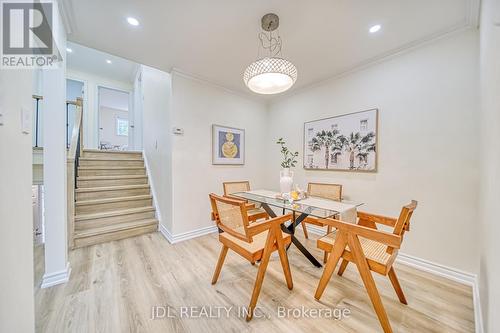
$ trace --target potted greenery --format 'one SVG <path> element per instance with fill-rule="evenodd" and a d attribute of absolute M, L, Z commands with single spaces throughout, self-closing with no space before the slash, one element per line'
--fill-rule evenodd
<path fill-rule="evenodd" d="M 280 189 L 281 193 L 288 193 L 292 190 L 293 180 L 293 172 L 289 169 L 295 166 L 297 162 L 298 152 L 291 152 L 286 145 L 286 143 L 283 138 L 279 138 L 276 143 L 281 146 L 281 153 L 283 156 L 283 160 L 280 167 L 284 168 L 280 171 Z"/>

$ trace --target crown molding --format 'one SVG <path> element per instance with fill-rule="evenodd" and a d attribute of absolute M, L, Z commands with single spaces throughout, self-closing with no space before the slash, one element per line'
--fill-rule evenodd
<path fill-rule="evenodd" d="M 422 47 L 429 45 L 441 40 L 449 38 L 473 29 L 477 29 L 477 28 L 466 23 L 463 23 L 454 27 L 434 34 L 407 44 L 357 64 L 347 69 L 325 79 L 314 82 L 291 91 L 281 96 L 278 96 L 270 101 L 272 104 L 292 96 L 297 95 L 311 89 L 325 85 L 352 74 L 385 62 L 402 55 L 417 50 Z"/>
<path fill-rule="evenodd" d="M 255 96 L 238 91 L 219 84 L 214 82 L 210 80 L 194 74 L 186 72 L 174 66 L 170 72 L 173 75 L 177 75 L 181 77 L 201 83 L 223 91 L 227 93 L 231 94 L 250 100 L 257 102 L 261 104 L 267 105 L 266 100 L 259 96 Z"/>
<path fill-rule="evenodd" d="M 74 13 L 73 4 L 72 0 L 59 0 L 58 5 L 62 21 L 65 28 L 66 32 L 67 35 L 72 34 L 75 30 L 76 32 L 76 22 Z"/>
<path fill-rule="evenodd" d="M 469 0 L 468 4 L 469 8 L 467 20 L 467 24 L 472 27 L 479 28 L 480 24 L 481 1 L 482 0 Z"/>

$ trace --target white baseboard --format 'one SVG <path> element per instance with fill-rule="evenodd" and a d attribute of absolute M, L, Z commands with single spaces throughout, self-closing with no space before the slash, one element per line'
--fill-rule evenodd
<path fill-rule="evenodd" d="M 399 251 L 396 262 L 412 267 L 419 270 L 423 271 L 461 283 L 472 287 L 474 308 L 475 326 L 475 333 L 483 333 L 483 325 L 481 307 L 479 295 L 479 288 L 477 275 L 446 266 L 403 253 Z M 308 232 L 319 235 L 325 235 L 326 231 L 326 228 L 308 224 L 307 227 Z"/>
<path fill-rule="evenodd" d="M 399 252 L 397 262 L 414 268 L 420 270 L 464 284 L 472 287 L 474 308 L 475 326 L 475 333 L 483 333 L 483 325 L 479 293 L 478 280 L 477 275 L 439 264 Z M 217 231 L 217 227 L 213 226 L 207 227 L 176 235 L 172 235 L 164 226 L 160 224 L 160 231 L 169 242 L 173 244 L 186 240 L 212 233 Z M 308 232 L 319 235 L 324 235 L 326 232 L 326 228 L 324 228 L 308 224 L 307 227 Z"/>
<path fill-rule="evenodd" d="M 44 274 L 43 278 L 42 279 L 41 288 L 46 288 L 54 286 L 59 284 L 66 283 L 69 279 L 71 272 L 71 268 L 69 262 L 68 262 L 65 269 L 60 271 L 55 272 L 48 274 Z"/>
<path fill-rule="evenodd" d="M 483 333 L 484 331 L 484 325 L 483 321 L 481 304 L 480 300 L 480 296 L 478 279 L 476 277 L 474 284 L 472 285 L 473 291 L 473 302 L 474 310 L 475 328 L 475 332 L 478 333 Z"/>
<path fill-rule="evenodd" d="M 173 235 L 170 231 L 161 224 L 160 225 L 160 231 L 165 238 L 172 244 L 198 237 L 212 233 L 217 232 L 218 229 L 215 225 L 198 229 L 191 231 L 183 233 Z"/>
<path fill-rule="evenodd" d="M 475 324 L 475 333 L 483 333 L 483 325 L 481 308 L 478 279 L 477 275 L 439 264 L 399 252 L 396 262 L 442 277 L 467 285 L 472 287 Z"/>

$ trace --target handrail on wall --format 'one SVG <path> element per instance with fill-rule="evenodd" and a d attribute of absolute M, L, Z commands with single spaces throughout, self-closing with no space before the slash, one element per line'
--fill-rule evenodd
<path fill-rule="evenodd" d="M 74 246 L 74 223 L 75 201 L 75 190 L 77 186 L 78 166 L 80 156 L 83 149 L 83 101 L 81 98 L 77 98 L 76 102 L 74 102 L 76 106 L 75 119 L 73 126 L 72 134 L 67 155 L 67 195 L 68 241 L 68 245 L 71 250 Z"/>

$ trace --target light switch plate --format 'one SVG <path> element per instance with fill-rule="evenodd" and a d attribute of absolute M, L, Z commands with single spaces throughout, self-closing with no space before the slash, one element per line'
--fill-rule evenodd
<path fill-rule="evenodd" d="M 31 110 L 23 107 L 21 111 L 22 123 L 22 133 L 27 134 L 29 134 L 31 131 L 33 125 L 32 124 L 32 115 Z"/>

